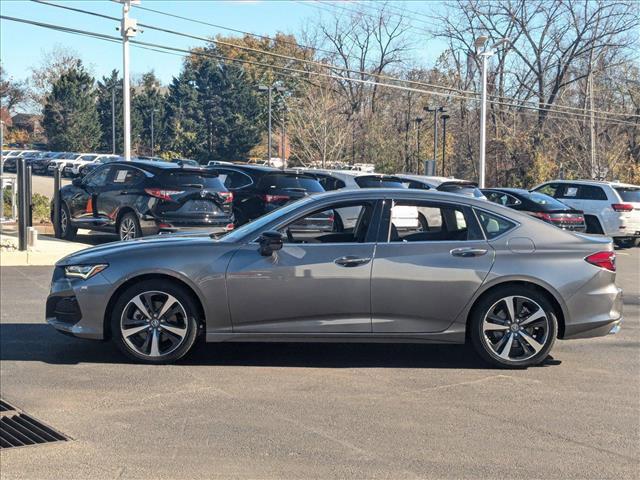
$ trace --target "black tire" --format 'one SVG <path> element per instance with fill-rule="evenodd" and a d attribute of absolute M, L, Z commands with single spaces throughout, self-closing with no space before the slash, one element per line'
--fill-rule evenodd
<path fill-rule="evenodd" d="M 524 368 L 538 364 L 544 361 L 554 345 L 558 330 L 557 320 L 553 306 L 544 294 L 534 288 L 523 286 L 506 286 L 497 289 L 482 297 L 473 308 L 468 326 L 470 339 L 477 353 L 487 362 L 494 366 L 502 368 Z M 490 331 L 485 333 L 484 324 L 485 318 L 490 312 L 494 315 L 489 324 L 494 325 L 501 325 L 494 322 L 496 308 L 500 309 L 504 299 L 510 297 L 520 297 L 520 313 L 527 313 L 534 306 L 542 309 L 545 316 L 543 320 L 532 322 L 530 326 L 521 327 L 518 323 L 525 322 L 528 316 L 514 322 L 504 321 L 503 331 Z M 518 353 L 522 352 L 522 358 L 511 358 L 510 352 Z M 502 348 L 499 355 L 494 347 L 498 346 L 503 341 Z M 508 358 L 502 358 L 508 345 L 510 349 L 506 354 Z M 537 343 L 527 343 L 526 337 Z M 511 329 L 513 323 L 518 324 L 514 327 L 515 331 Z M 536 347 L 541 345 L 540 349 L 536 352 Z M 508 335 L 514 337 L 510 341 Z M 504 311 L 505 317 L 509 315 Z M 506 338 L 502 339 L 503 334 Z"/>
<path fill-rule="evenodd" d="M 60 221 L 59 225 L 54 225 L 55 234 L 56 238 L 72 241 L 76 238 L 77 232 L 77 228 L 71 224 L 71 216 L 69 210 L 67 206 L 64 202 L 61 202 L 60 215 Z"/>
<path fill-rule="evenodd" d="M 625 248 L 630 248 L 634 246 L 635 246 L 635 239 L 632 237 L 614 237 L 613 240 L 615 246 L 622 249 Z"/>
<path fill-rule="evenodd" d="M 127 356 L 136 362 L 152 364 L 160 364 L 173 363 L 187 354 L 193 346 L 197 338 L 199 328 L 197 315 L 198 309 L 191 293 L 179 284 L 164 280 L 155 280 L 151 279 L 135 284 L 123 292 L 117 300 L 112 311 L 110 323 L 112 338 L 117 347 Z M 184 326 L 186 333 L 175 348 L 160 356 L 151 356 L 151 351 L 146 355 L 135 349 L 125 340 L 121 325 L 123 321 L 123 314 L 131 312 L 131 300 L 144 293 L 152 292 L 173 296 L 183 308 L 185 315 L 176 316 L 180 322 L 180 327 Z M 140 343 L 139 348 L 146 351 L 145 342 L 151 343 L 152 333 L 148 329 L 127 337 L 134 346 L 136 341 Z M 172 336 L 159 325 L 158 336 L 159 346 L 171 341 Z"/>
<path fill-rule="evenodd" d="M 126 212 L 120 219 L 117 226 L 117 232 L 119 236 L 120 240 L 129 240 L 141 237 L 143 236 L 138 218 L 136 214 L 132 212 Z"/>

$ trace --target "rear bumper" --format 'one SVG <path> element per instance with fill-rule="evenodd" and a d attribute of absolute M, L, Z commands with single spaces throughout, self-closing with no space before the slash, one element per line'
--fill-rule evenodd
<path fill-rule="evenodd" d="M 180 219 L 161 217 L 157 217 L 152 215 L 143 215 L 140 221 L 141 227 L 145 236 L 161 233 L 170 233 L 188 231 L 208 231 L 214 233 L 219 233 L 231 230 L 233 227 L 234 220 L 232 216 L 211 217 L 204 219 L 192 219 L 180 218 Z"/>
<path fill-rule="evenodd" d="M 623 301 L 621 289 L 610 283 L 610 284 L 589 289 L 589 284 L 569 299 L 566 305 L 570 317 L 565 319 L 565 327 L 563 339 L 588 338 L 607 335 L 619 331 L 623 316 Z"/>

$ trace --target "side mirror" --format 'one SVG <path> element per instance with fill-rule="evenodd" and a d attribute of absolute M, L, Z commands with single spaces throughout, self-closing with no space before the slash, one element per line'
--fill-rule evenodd
<path fill-rule="evenodd" d="M 73 185 L 77 187 L 81 187 L 83 184 L 83 179 L 80 177 L 75 177 L 72 181 L 72 185 Z"/>
<path fill-rule="evenodd" d="M 262 256 L 271 256 L 273 252 L 282 249 L 284 241 L 283 240 L 283 236 L 280 232 L 274 231 L 266 231 L 261 234 L 259 238 L 259 244 L 260 246 L 259 251 Z"/>

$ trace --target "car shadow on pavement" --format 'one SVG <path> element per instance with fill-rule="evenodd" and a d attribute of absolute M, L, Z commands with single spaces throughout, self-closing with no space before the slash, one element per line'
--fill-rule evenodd
<path fill-rule="evenodd" d="M 472 369 L 489 367 L 475 353 L 469 345 L 418 344 L 400 343 L 396 344 L 332 343 L 207 343 L 200 341 L 189 355 L 177 363 L 185 365 L 296 367 L 319 368 L 459 368 Z M 110 342 L 89 341 L 62 335 L 46 324 L 30 324 L 2 323 L 0 327 L 0 361 L 32 361 L 53 364 L 101 363 L 108 364 L 121 364 L 132 363 Z M 549 357 L 542 366 L 557 365 L 561 362 Z"/>

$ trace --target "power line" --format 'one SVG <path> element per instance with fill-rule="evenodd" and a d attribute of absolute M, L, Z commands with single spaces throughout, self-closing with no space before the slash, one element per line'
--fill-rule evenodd
<path fill-rule="evenodd" d="M 199 36 L 142 23 L 138 23 L 139 26 L 175 35 L 224 46 L 252 52 L 296 62 L 308 64 L 336 71 L 340 71 L 352 74 L 386 80 L 442 90 L 458 94 L 458 98 L 465 95 L 479 96 L 478 92 L 461 90 L 453 87 L 447 87 L 424 82 L 398 78 L 387 75 L 349 69 L 312 60 L 308 60 L 227 42 Z M 492 95 L 492 98 L 504 98 L 515 102 L 511 103 L 497 100 L 489 100 L 493 104 L 511 107 L 548 112 L 555 112 L 590 118 L 589 110 L 585 110 L 579 107 L 554 105 L 542 103 L 543 107 L 523 103 L 509 97 L 503 97 Z M 119 18 L 84 10 L 39 0 L 32 0 L 34 2 L 116 21 L 120 21 Z M 639 115 L 593 110 L 594 114 L 619 116 L 628 118 L 639 117 Z M 339 77 L 349 81 L 357 80 L 350 77 Z M 444 96 L 438 92 L 430 92 L 430 94 Z M 576 113 L 560 110 L 577 110 Z M 476 98 L 467 98 L 471 100 L 479 100 Z M 174 14 L 166 14 L 172 16 Z"/>
<path fill-rule="evenodd" d="M 272 69 L 278 69 L 298 74 L 319 76 L 336 80 L 385 87 L 400 90 L 464 100 L 479 101 L 479 98 L 473 98 L 451 93 L 445 93 L 374 81 L 340 76 L 339 75 L 317 72 L 247 60 L 226 57 L 219 55 L 207 55 L 213 58 L 229 61 L 239 62 Z M 120 37 L 117 37 L 39 22 L 14 17 L 0 16 L 0 18 L 58 30 L 83 35 L 93 36 L 99 38 L 119 41 Z M 558 113 L 583 117 L 591 117 L 587 114 L 558 111 L 550 109 L 544 109 L 518 104 L 511 104 L 491 100 L 490 103 L 530 110 L 543 111 L 550 113 Z M 146 42 L 132 40 L 130 43 L 190 54 L 199 54 L 200 52 Z M 602 117 L 596 117 L 598 120 L 621 124 L 636 125 L 635 123 Z M 390 79 L 393 81 L 408 82 L 404 80 L 385 76 L 368 74 L 371 76 Z M 72 8 L 43 2 L 48 5 L 70 9 Z M 254 49 L 261 53 L 269 54 L 270 52 Z M 158 27 L 146 26 L 146 28 L 153 28 L 164 30 Z M 93 14 L 93 12 L 80 11 L 84 13 Z M 101 17 L 108 17 L 101 14 L 95 14 Z M 288 57 L 293 60 L 298 60 L 294 57 Z M 323 63 L 318 65 L 326 67 Z M 232 46 L 237 47 L 236 45 L 228 44 Z M 317 65 L 317 62 L 310 62 Z M 421 83 L 417 82 L 408 81 L 414 83 Z"/>

